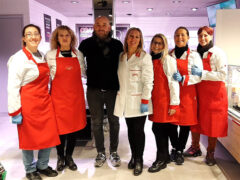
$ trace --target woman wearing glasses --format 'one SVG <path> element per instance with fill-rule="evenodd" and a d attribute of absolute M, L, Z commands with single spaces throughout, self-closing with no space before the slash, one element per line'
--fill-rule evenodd
<path fill-rule="evenodd" d="M 167 164 L 170 160 L 169 156 L 168 143 L 168 136 L 170 128 L 170 123 L 177 123 L 178 121 L 179 109 L 178 111 L 180 101 L 179 96 L 179 83 L 172 78 L 173 74 L 177 72 L 177 64 L 175 59 L 168 55 L 168 45 L 166 37 L 162 34 L 156 34 L 152 39 L 150 47 L 153 62 L 154 76 L 154 84 L 152 94 L 153 114 L 148 117 L 153 122 L 152 126 L 152 130 L 155 136 L 157 148 L 156 159 L 148 171 L 154 173 L 166 168 Z"/>
<path fill-rule="evenodd" d="M 58 128 L 60 136 L 61 144 L 56 147 L 58 156 L 57 167 L 57 171 L 62 171 L 66 165 L 70 170 L 77 171 L 77 166 L 73 160 L 72 156 L 76 142 L 76 132 L 84 128 L 86 124 L 86 112 L 84 94 L 81 76 L 85 73 L 83 54 L 75 48 L 77 41 L 73 31 L 69 27 L 65 26 L 59 26 L 53 31 L 51 39 L 51 50 L 46 54 L 46 58 L 49 65 L 52 79 L 51 94 L 54 106 Z M 66 151 L 65 148 L 65 141 L 66 143 Z"/>
<path fill-rule="evenodd" d="M 22 32 L 22 38 L 23 48 L 13 55 L 10 58 L 8 62 L 8 110 L 13 124 L 17 124 L 19 140 L 19 148 L 22 149 L 23 163 L 25 167 L 27 180 L 40 180 L 42 179 L 39 173 L 43 174 L 50 177 L 58 176 L 58 173 L 48 166 L 50 152 L 52 147 L 58 145 L 60 142 L 58 134 L 56 121 L 53 106 L 49 92 L 48 86 L 50 74 L 50 71 L 42 53 L 38 51 L 38 46 L 41 40 L 41 36 L 40 27 L 30 24 L 25 26 Z M 39 150 L 37 162 L 34 162 L 33 150 Z"/>

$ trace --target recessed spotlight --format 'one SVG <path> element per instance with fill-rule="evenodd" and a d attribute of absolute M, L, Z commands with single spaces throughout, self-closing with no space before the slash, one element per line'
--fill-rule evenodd
<path fill-rule="evenodd" d="M 179 0 L 176 0 L 172 1 L 172 3 L 181 3 L 181 1 Z"/>
<path fill-rule="evenodd" d="M 77 1 L 71 1 L 72 4 L 76 4 L 80 2 Z"/>
<path fill-rule="evenodd" d="M 130 3 L 130 1 L 122 1 L 122 3 L 126 4 Z"/>
<path fill-rule="evenodd" d="M 153 11 L 153 8 L 147 8 L 147 11 Z"/>
<path fill-rule="evenodd" d="M 125 15 L 132 16 L 132 15 L 133 14 L 129 13 Z"/>
<path fill-rule="evenodd" d="M 192 11 L 197 11 L 199 9 L 197 8 L 191 8 Z"/>

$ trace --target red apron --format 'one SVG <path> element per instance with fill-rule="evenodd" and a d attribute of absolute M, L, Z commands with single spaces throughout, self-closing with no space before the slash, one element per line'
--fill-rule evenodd
<path fill-rule="evenodd" d="M 168 112 L 170 104 L 170 92 L 168 84 L 168 81 L 163 69 L 163 64 L 162 66 L 161 60 L 155 60 L 153 61 L 154 75 L 154 84 L 152 92 L 152 98 L 153 110 L 153 114 L 151 115 L 149 115 L 149 120 L 150 120 L 157 123 L 169 123 L 178 122 L 179 111 L 180 110 L 176 109 L 177 110 L 175 114 L 171 116 L 169 116 Z"/>
<path fill-rule="evenodd" d="M 227 94 L 226 90 L 225 83 L 221 81 L 206 81 L 204 80 L 200 82 L 202 83 L 197 84 L 198 104 L 198 115 L 199 125 L 193 127 L 190 129 L 194 132 L 198 132 L 202 134 L 206 135 L 210 137 L 223 137 L 227 136 L 228 122 L 228 105 Z M 202 58 L 203 64 L 203 66 L 204 70 L 211 71 L 210 60 L 212 54 L 213 53 L 209 52 L 207 58 L 203 59 Z"/>
<path fill-rule="evenodd" d="M 36 150 L 43 149 L 55 146 L 60 144 L 55 116 L 53 106 L 50 95 L 48 90 L 49 76 L 49 68 L 47 63 L 38 63 L 33 59 L 32 54 L 23 47 L 23 51 L 30 61 L 31 60 L 36 64 L 38 68 L 39 74 L 38 78 L 22 87 L 20 91 L 21 97 L 22 112 L 23 120 L 22 124 L 18 125 L 19 147 L 20 149 L 29 150 Z"/>
<path fill-rule="evenodd" d="M 53 102 L 56 115 L 57 123 L 60 136 L 61 135 L 70 133 L 75 132 L 82 129 L 86 126 L 86 109 L 85 104 L 84 93 L 81 76 L 81 71 L 79 63 L 77 57 L 73 58 L 74 57 L 59 57 L 59 53 L 60 51 L 58 47 L 56 58 L 56 72 L 54 80 L 52 82 L 52 87 L 51 94 Z"/>
<path fill-rule="evenodd" d="M 194 85 L 182 86 L 182 83 L 180 83 L 180 109 L 179 122 L 175 124 L 179 125 L 188 126 L 196 125 L 197 123 L 197 107 L 196 90 L 196 86 Z M 185 60 L 181 59 L 176 59 L 177 63 L 177 67 L 179 71 L 182 76 L 186 75 L 190 75 L 188 73 L 188 58 L 190 53 L 190 49 L 188 49 L 187 54 L 187 56 Z"/>

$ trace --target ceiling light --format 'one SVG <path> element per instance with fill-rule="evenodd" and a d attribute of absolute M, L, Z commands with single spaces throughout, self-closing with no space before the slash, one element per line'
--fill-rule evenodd
<path fill-rule="evenodd" d="M 181 1 L 179 0 L 176 0 L 172 1 L 172 3 L 181 3 Z"/>
<path fill-rule="evenodd" d="M 191 8 L 192 11 L 197 11 L 199 9 L 197 8 Z"/>
<path fill-rule="evenodd" d="M 130 3 L 130 1 L 122 1 L 122 3 L 126 4 Z"/>
<path fill-rule="evenodd" d="M 153 11 L 153 8 L 147 8 L 147 11 Z"/>
<path fill-rule="evenodd" d="M 80 2 L 77 1 L 71 1 L 72 4 L 76 4 Z"/>

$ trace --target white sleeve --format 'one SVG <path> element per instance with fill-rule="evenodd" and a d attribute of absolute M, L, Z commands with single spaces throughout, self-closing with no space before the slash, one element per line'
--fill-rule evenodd
<path fill-rule="evenodd" d="M 216 54 L 212 54 L 211 60 L 212 58 L 213 62 L 213 66 L 212 64 L 211 67 L 214 67 L 212 71 L 203 70 L 202 75 L 202 80 L 217 81 L 225 81 L 227 74 L 227 58 L 226 54 L 222 51 L 218 51 Z"/>
<path fill-rule="evenodd" d="M 50 71 L 51 79 L 53 80 L 55 76 L 56 72 L 56 52 L 58 51 L 54 50 L 52 50 L 48 52 L 47 53 L 45 57 L 46 60 L 48 64 Z"/>
<path fill-rule="evenodd" d="M 78 51 L 77 52 L 77 58 L 78 58 L 81 70 L 81 73 L 82 77 L 86 78 L 86 69 L 85 60 L 82 52 Z"/>
<path fill-rule="evenodd" d="M 197 75 L 192 75 L 191 71 L 191 67 L 194 65 L 198 67 L 199 69 L 203 70 L 202 60 L 200 56 L 197 52 L 190 52 L 193 53 L 189 55 L 189 62 L 190 64 L 188 66 L 188 71 L 189 75 L 185 75 L 184 78 L 183 83 L 182 81 L 183 86 L 196 84 L 200 82 L 202 78 Z"/>
<path fill-rule="evenodd" d="M 18 56 L 12 55 L 14 56 L 11 56 L 7 64 L 8 68 L 8 84 L 7 88 L 8 94 L 8 111 L 10 116 L 14 116 L 20 113 L 21 111 L 21 100 L 20 91 L 24 74 L 24 65 L 20 58 L 16 57 Z"/>
<path fill-rule="evenodd" d="M 142 81 L 143 85 L 142 100 L 149 100 L 151 98 L 151 94 L 153 86 L 153 68 L 152 59 L 150 55 L 149 54 L 145 54 L 142 61 Z"/>
<path fill-rule="evenodd" d="M 175 106 L 179 105 L 180 104 L 180 100 L 179 95 L 180 95 L 179 82 L 173 79 L 173 74 L 177 72 L 177 64 L 175 59 L 169 56 L 168 55 L 165 59 L 164 64 L 164 71 L 166 75 L 168 80 L 168 84 L 170 92 L 170 105 Z"/>

